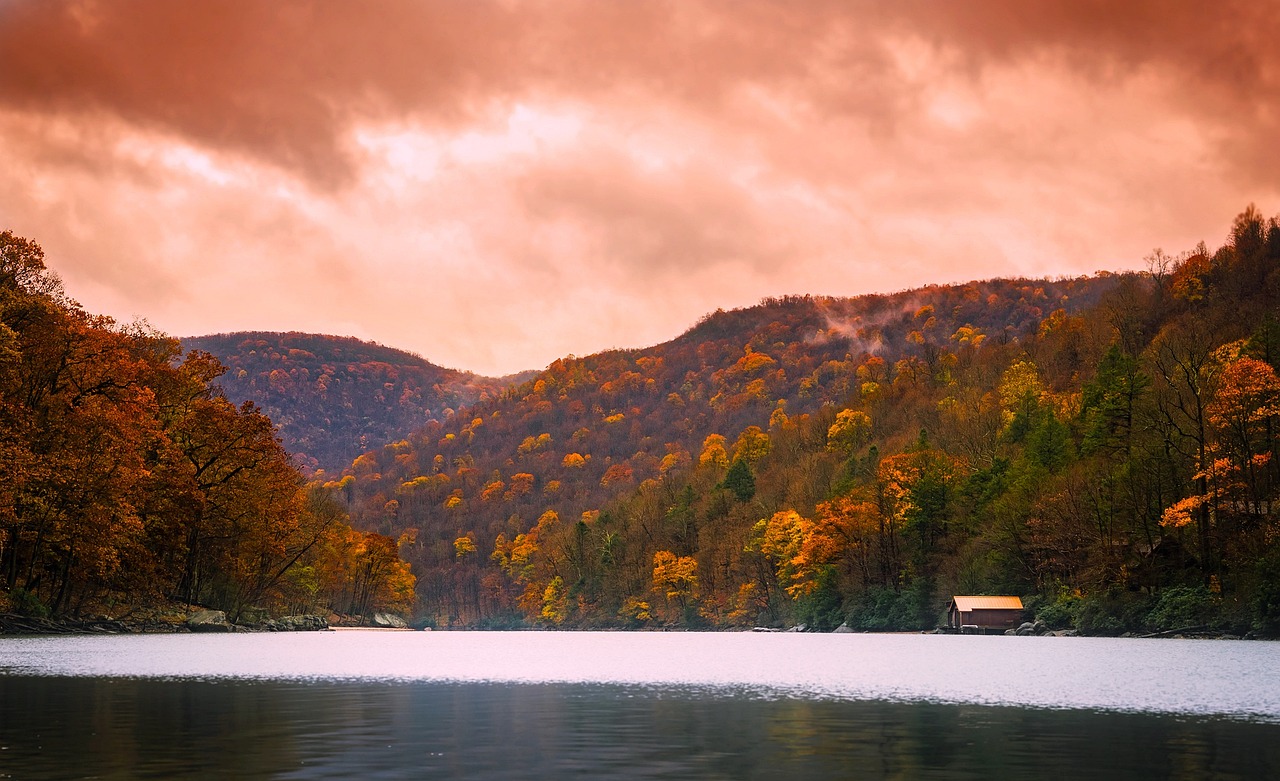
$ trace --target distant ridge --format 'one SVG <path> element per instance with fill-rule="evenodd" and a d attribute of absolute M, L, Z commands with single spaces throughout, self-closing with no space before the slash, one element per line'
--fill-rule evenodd
<path fill-rule="evenodd" d="M 438 366 L 413 353 L 354 338 L 307 333 L 250 331 L 182 338 L 183 350 L 202 350 L 216 356 L 228 369 L 217 382 L 233 402 L 253 401 L 275 422 L 282 441 L 307 470 L 339 471 L 365 450 L 387 444 L 433 420 L 442 419 L 455 410 L 487 398 L 509 383 Z"/>

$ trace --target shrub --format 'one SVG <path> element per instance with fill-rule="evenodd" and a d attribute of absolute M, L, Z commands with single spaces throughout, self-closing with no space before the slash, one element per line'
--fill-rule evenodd
<path fill-rule="evenodd" d="M 1125 632 L 1125 627 L 1119 616 L 1115 614 L 1108 604 L 1102 601 L 1093 601 L 1087 600 L 1082 603 L 1080 612 L 1077 618 L 1077 628 L 1083 634 L 1093 636 L 1117 636 Z"/>
<path fill-rule="evenodd" d="M 38 618 L 47 618 L 50 613 L 49 609 L 43 604 L 38 595 L 19 587 L 14 589 L 10 593 L 10 600 L 14 609 L 18 614 Z"/>
<path fill-rule="evenodd" d="M 1049 627 L 1056 630 L 1069 628 L 1076 623 L 1080 599 L 1065 593 L 1055 601 L 1045 605 L 1036 612 L 1036 620 L 1042 622 Z"/>
<path fill-rule="evenodd" d="M 855 600 L 847 622 L 851 628 L 867 631 L 917 630 L 925 628 L 921 622 L 924 588 L 909 588 L 901 592 L 882 587 L 876 587 L 862 593 Z"/>
<path fill-rule="evenodd" d="M 1150 606 L 1147 600 L 1137 595 L 1124 592 L 1108 592 L 1081 598 L 1076 616 L 1076 626 L 1081 634 L 1099 636 L 1117 636 L 1128 631 L 1142 629 Z"/>
<path fill-rule="evenodd" d="M 836 583 L 836 575 L 833 568 L 827 567 L 819 571 L 814 592 L 801 596 L 796 605 L 796 615 L 799 622 L 806 625 L 812 631 L 829 632 L 838 627 L 844 620 L 844 615 L 841 596 Z"/>
<path fill-rule="evenodd" d="M 1259 576 L 1252 607 L 1252 628 L 1264 636 L 1273 637 L 1280 637 L 1280 561 L 1273 556 L 1260 563 Z"/>
<path fill-rule="evenodd" d="M 1197 626 L 1210 623 L 1217 613 L 1215 596 L 1203 584 L 1194 586 L 1176 586 L 1163 590 L 1155 607 L 1146 615 L 1145 626 L 1152 631 L 1165 631 L 1185 627 Z"/>

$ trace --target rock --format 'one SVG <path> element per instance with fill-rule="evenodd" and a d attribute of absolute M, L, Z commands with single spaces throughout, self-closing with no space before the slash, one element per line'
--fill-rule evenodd
<path fill-rule="evenodd" d="M 282 617 L 273 621 L 277 628 L 275 631 L 327 631 L 330 627 L 326 617 L 318 615 L 293 615 Z"/>
<path fill-rule="evenodd" d="M 807 625 L 803 624 L 799 624 L 784 630 L 787 632 L 807 632 Z"/>
<path fill-rule="evenodd" d="M 845 623 L 843 623 L 832 631 L 834 633 L 854 633 L 855 631 Z"/>
<path fill-rule="evenodd" d="M 783 631 L 777 628 L 761 626 L 757 626 L 752 628 L 751 632 L 778 632 Z"/>
<path fill-rule="evenodd" d="M 269 621 L 269 614 L 265 609 L 254 607 L 246 607 L 241 610 L 237 617 L 237 625 L 255 627 L 263 624 Z"/>
<path fill-rule="evenodd" d="M 408 628 L 408 625 L 403 619 L 396 615 L 388 613 L 375 613 L 373 617 L 373 624 L 378 627 L 403 629 Z"/>
<path fill-rule="evenodd" d="M 190 616 L 185 622 L 187 627 L 193 632 L 224 633 L 233 631 L 232 625 L 228 622 L 224 611 L 216 610 L 201 610 Z"/>
<path fill-rule="evenodd" d="M 1010 636 L 1017 636 L 1017 630 L 1012 628 L 1005 631 L 1003 635 Z"/>

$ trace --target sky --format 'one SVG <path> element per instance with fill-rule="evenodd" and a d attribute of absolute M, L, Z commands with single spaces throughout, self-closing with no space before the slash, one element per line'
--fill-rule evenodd
<path fill-rule="evenodd" d="M 787 294 L 853 295 L 1004 276 L 1064 276 L 1143 267 L 1145 255 L 1222 244 L 1233 217 L 1253 202 L 1266 217 L 1280 213 L 1280 17 L 1268 3 L 1040 0 L 778 2 L 434 0 L 359 3 L 0 0 L 0 227 L 39 242 L 72 296 L 87 309 L 182 336 L 245 330 L 305 331 L 355 336 L 417 353 L 437 364 L 494 375 L 544 367 L 561 356 L 656 344 L 682 333 L 705 313 Z"/>

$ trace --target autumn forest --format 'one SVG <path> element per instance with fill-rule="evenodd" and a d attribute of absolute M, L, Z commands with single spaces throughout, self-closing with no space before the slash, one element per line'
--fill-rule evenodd
<path fill-rule="evenodd" d="M 179 342 L 140 324 L 125 326 L 88 313 L 67 296 L 36 243 L 0 232 L 0 542 L 0 613 L 14 611 L 37 616 L 99 614 L 119 617 L 141 607 L 173 601 L 222 609 L 237 622 L 260 610 L 283 614 L 332 610 L 363 615 L 377 609 L 411 609 L 413 580 L 392 539 L 349 527 L 344 507 L 319 485 L 308 485 L 277 438 L 272 422 L 252 404 L 233 405 L 213 384 L 225 369 L 210 354 L 196 351 L 181 356 Z"/>
<path fill-rule="evenodd" d="M 36 243 L 0 233 L 0 612 L 102 613 L 124 603 L 169 600 L 245 612 L 363 614 L 386 609 L 437 627 L 698 628 L 786 627 L 917 630 L 938 627 L 951 594 L 1014 594 L 1046 625 L 1102 635 L 1205 626 L 1232 633 L 1280 634 L 1280 335 L 1280 224 L 1250 207 L 1235 219 L 1222 246 L 1148 255 L 1142 271 L 1063 279 L 997 279 L 853 298 L 786 296 L 707 315 L 675 340 L 651 347 L 565 357 L 539 371 L 496 380 L 434 366 L 420 357 L 348 338 L 259 332 L 184 339 L 87 313 L 66 294 Z"/>

